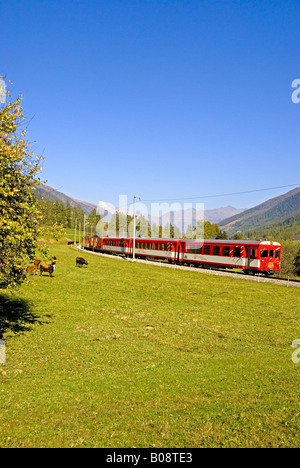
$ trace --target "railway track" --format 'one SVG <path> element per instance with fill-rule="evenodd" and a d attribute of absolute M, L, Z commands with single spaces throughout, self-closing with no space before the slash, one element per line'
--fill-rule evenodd
<path fill-rule="evenodd" d="M 89 251 L 91 250 L 84 249 L 80 246 L 78 246 L 77 249 L 84 252 L 94 255 L 102 256 L 108 258 L 118 259 L 124 261 L 146 264 L 151 265 L 155 265 L 160 267 L 167 268 L 179 269 L 184 271 L 188 271 L 210 275 L 229 277 L 243 280 L 252 281 L 260 283 L 270 283 L 284 286 L 289 287 L 300 287 L 300 280 L 291 279 L 287 278 L 281 278 L 267 277 L 264 275 L 246 275 L 242 272 L 233 272 L 226 270 L 222 269 L 208 268 L 197 268 L 193 266 L 189 266 L 172 264 L 162 262 L 154 260 L 150 260 L 126 258 L 118 255 L 113 255 L 104 253 Z"/>

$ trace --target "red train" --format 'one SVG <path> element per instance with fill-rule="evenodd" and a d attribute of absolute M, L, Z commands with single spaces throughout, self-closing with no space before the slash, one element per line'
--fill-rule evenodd
<path fill-rule="evenodd" d="M 238 241 L 234 240 L 208 240 L 198 241 L 182 239 L 178 240 L 174 239 L 165 239 L 137 238 L 135 244 L 135 254 L 136 258 L 152 259 L 157 259 L 183 265 L 191 265 L 212 268 L 235 268 L 243 270 L 246 274 L 251 273 L 262 273 L 270 275 L 280 271 L 281 259 L 281 246 L 278 242 L 242 240 Z M 95 236 L 93 237 L 86 237 L 82 239 L 84 248 L 89 250 L 112 254 L 124 255 L 127 257 L 133 257 L 133 238 L 103 238 Z"/>

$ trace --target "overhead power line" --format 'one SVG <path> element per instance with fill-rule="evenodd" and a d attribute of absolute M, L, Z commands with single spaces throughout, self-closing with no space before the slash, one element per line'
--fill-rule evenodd
<path fill-rule="evenodd" d="M 140 201 L 147 202 L 158 202 L 165 201 L 163 202 L 172 201 L 197 200 L 209 198 L 215 198 L 229 196 L 237 195 L 246 194 L 265 191 L 269 191 L 277 189 L 288 188 L 293 187 L 300 186 L 300 183 L 296 184 L 294 184 L 282 186 L 273 187 L 269 188 L 258 189 L 245 191 L 228 193 L 222 194 L 204 195 L 195 197 L 184 197 L 180 198 L 162 199 L 155 199 L 157 200 L 152 199 L 148 200 L 140 198 Z"/>

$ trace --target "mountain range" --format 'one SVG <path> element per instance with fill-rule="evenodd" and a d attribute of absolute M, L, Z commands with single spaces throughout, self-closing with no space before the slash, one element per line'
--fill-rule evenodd
<path fill-rule="evenodd" d="M 65 204 L 68 202 L 73 207 L 80 206 L 81 208 L 87 215 L 94 209 L 100 208 L 99 211 L 102 216 L 106 213 L 113 214 L 113 211 L 110 205 L 104 202 L 99 202 L 99 205 L 88 202 L 75 199 L 51 187 L 44 184 L 42 184 L 36 187 L 36 195 L 39 199 L 43 198 L 50 201 L 55 201 L 57 200 Z M 184 217 L 187 221 L 184 225 L 186 228 L 186 223 L 191 224 L 190 220 L 202 219 L 202 214 L 193 209 L 193 212 L 187 210 L 183 213 L 181 210 L 170 213 L 163 214 L 160 218 L 154 217 L 148 219 L 153 223 L 160 224 L 162 221 L 163 225 L 170 221 L 181 229 L 181 221 Z M 204 220 L 217 224 L 224 219 L 237 215 L 245 210 L 237 209 L 231 206 L 218 208 L 204 211 Z"/>
<path fill-rule="evenodd" d="M 63 193 L 51 187 L 44 184 L 41 184 L 35 187 L 35 196 L 39 199 L 44 199 L 50 201 L 59 201 L 65 204 L 69 203 L 71 207 L 75 207 L 80 206 L 83 211 L 88 215 L 93 209 L 97 209 L 97 205 L 87 202 L 78 200 L 66 195 Z"/>
<path fill-rule="evenodd" d="M 300 237 L 300 186 L 290 191 L 283 195 L 270 199 L 261 204 L 249 209 L 240 210 L 230 206 L 218 208 L 211 210 L 205 210 L 204 215 L 205 220 L 217 224 L 232 237 L 235 233 L 240 232 L 251 237 L 281 236 L 286 233 L 291 237 Z M 37 188 L 36 193 L 37 197 L 52 201 L 58 200 L 66 204 L 68 201 L 72 207 L 79 205 L 87 215 L 94 209 L 101 207 L 100 212 L 102 216 L 107 213 L 111 216 L 113 211 L 110 205 L 104 202 L 99 202 L 99 205 L 79 200 L 68 196 L 61 192 L 41 183 Z M 148 218 L 149 222 L 164 225 L 169 222 L 177 226 L 181 229 L 203 217 L 202 213 L 192 209 L 183 211 L 181 210 L 170 213 L 166 213 L 159 217 Z"/>

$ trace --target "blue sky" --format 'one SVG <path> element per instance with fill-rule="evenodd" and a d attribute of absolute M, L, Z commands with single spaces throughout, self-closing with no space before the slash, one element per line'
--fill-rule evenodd
<path fill-rule="evenodd" d="M 46 158 L 42 178 L 51 186 L 77 198 L 97 203 L 100 199 L 117 205 L 119 194 L 127 194 L 130 200 L 135 194 L 143 199 L 165 200 L 249 191 L 300 183 L 299 168 L 300 133 L 300 105 L 292 102 L 292 81 L 300 78 L 300 3 L 296 1 L 256 1 L 80 0 L 2 0 L 0 4 L 1 25 L 0 74 L 13 81 L 12 94 L 22 93 L 24 110 L 29 122 L 28 136 L 37 154 L 43 153 Z M 200 199 L 207 209 L 229 205 L 239 208 L 251 207 L 294 187 L 239 195 Z"/>

